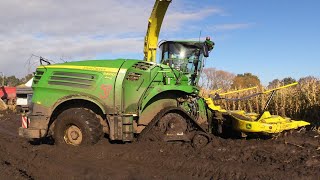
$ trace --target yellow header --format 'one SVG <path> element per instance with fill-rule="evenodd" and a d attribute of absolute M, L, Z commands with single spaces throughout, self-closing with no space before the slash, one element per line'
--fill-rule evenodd
<path fill-rule="evenodd" d="M 262 93 L 265 94 L 272 92 L 272 91 L 286 88 L 293 86 L 298 84 L 298 82 L 294 82 L 296 83 L 292 83 L 287 85 L 272 89 L 268 90 Z"/>
<path fill-rule="evenodd" d="M 210 93 L 210 95 L 215 94 L 222 90 L 222 88 L 218 88 L 220 89 L 210 91 L 209 95 Z"/>
<path fill-rule="evenodd" d="M 241 92 L 250 90 L 255 89 L 258 87 L 256 86 L 254 87 L 252 87 L 244 89 L 237 90 L 224 93 L 218 94 L 221 96 L 232 94 Z"/>
<path fill-rule="evenodd" d="M 278 90 L 286 88 L 297 85 L 298 83 L 299 82 L 295 82 L 284 86 L 282 86 L 275 88 L 262 92 L 258 93 L 261 94 L 266 94 L 276 90 Z M 242 92 L 254 89 L 255 89 L 259 86 L 254 86 L 256 87 L 252 87 L 244 89 L 237 90 L 224 93 L 218 94 L 221 96 L 223 96 L 236 93 Z M 210 94 L 214 94 L 220 91 L 221 89 L 220 87 L 220 89 L 213 91 L 210 92 Z"/>

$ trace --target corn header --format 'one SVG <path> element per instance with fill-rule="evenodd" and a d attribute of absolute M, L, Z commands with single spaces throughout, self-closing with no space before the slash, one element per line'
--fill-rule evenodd
<path fill-rule="evenodd" d="M 256 87 L 248 88 L 230 92 L 219 94 L 214 90 L 214 98 L 205 98 L 207 104 L 210 109 L 216 113 L 216 124 L 219 128 L 218 132 L 222 134 L 222 127 L 229 129 L 230 128 L 243 134 L 246 133 L 255 133 L 269 135 L 280 133 L 284 131 L 291 130 L 310 125 L 310 123 L 300 120 L 292 120 L 286 117 L 282 117 L 278 115 L 271 115 L 269 111 L 267 111 L 269 105 L 271 101 L 274 96 L 276 91 L 293 86 L 297 85 L 299 83 L 294 83 L 272 89 L 262 92 L 256 93 L 241 98 L 233 99 L 229 99 L 224 96 L 237 93 L 254 89 L 258 88 Z M 261 114 L 255 113 L 248 113 L 244 111 L 240 110 L 231 111 L 229 110 L 223 109 L 219 106 L 214 104 L 214 100 L 220 100 L 235 101 L 247 99 L 260 95 L 265 95 L 270 93 L 270 95 L 263 110 Z"/>

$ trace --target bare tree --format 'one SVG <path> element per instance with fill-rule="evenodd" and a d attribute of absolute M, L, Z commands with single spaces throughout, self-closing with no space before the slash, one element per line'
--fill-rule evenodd
<path fill-rule="evenodd" d="M 216 68 L 205 68 L 203 71 L 202 76 L 201 74 L 200 87 L 201 87 L 205 89 L 212 90 L 221 88 L 226 90 L 230 88 L 233 82 L 235 75 L 229 72 L 221 70 L 217 70 Z"/>

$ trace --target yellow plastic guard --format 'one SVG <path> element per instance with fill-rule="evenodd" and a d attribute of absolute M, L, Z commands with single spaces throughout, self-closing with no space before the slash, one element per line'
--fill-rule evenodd
<path fill-rule="evenodd" d="M 243 120 L 233 116 L 233 120 L 232 124 L 234 129 L 243 132 L 265 133 L 269 133 L 270 134 L 275 133 L 279 133 L 287 130 L 296 129 L 305 126 L 309 125 L 311 124 L 305 121 L 300 121 L 292 120 L 289 118 L 284 118 L 280 116 L 274 116 L 276 115 L 271 116 L 269 112 L 267 110 L 262 117 L 257 121 L 253 121 Z"/>

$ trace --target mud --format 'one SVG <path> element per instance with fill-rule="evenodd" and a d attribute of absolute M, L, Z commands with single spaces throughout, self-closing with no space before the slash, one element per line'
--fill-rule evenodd
<path fill-rule="evenodd" d="M 14 179 L 31 180 L 54 179 L 156 179 L 278 179 L 320 179 L 320 134 L 315 130 L 308 130 L 294 133 L 285 137 L 280 137 L 275 140 L 259 140 L 255 139 L 247 140 L 218 139 L 201 150 L 192 148 L 189 144 L 181 143 L 159 143 L 137 142 L 125 144 L 110 144 L 106 138 L 102 140 L 97 144 L 90 147 L 73 147 L 65 148 L 47 144 L 40 144 L 32 145 L 25 139 L 18 137 L 17 129 L 20 125 L 20 117 L 13 113 L 1 113 L 0 120 L 0 179 Z"/>

